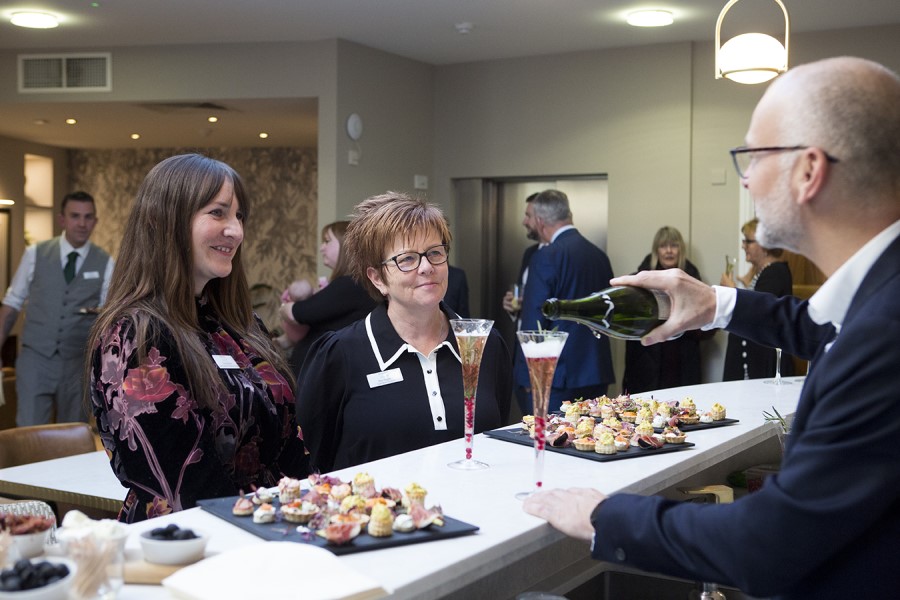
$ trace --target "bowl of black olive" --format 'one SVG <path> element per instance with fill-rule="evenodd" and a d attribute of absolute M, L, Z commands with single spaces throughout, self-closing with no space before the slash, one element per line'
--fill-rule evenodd
<path fill-rule="evenodd" d="M 75 564 L 67 559 L 54 557 L 49 559 L 22 559 L 17 561 L 10 567 L 0 571 L 0 599 L 7 600 L 63 600 L 67 598 L 75 569 Z"/>
<path fill-rule="evenodd" d="M 203 557 L 208 539 L 206 535 L 198 531 L 180 527 L 174 524 L 152 529 L 140 534 L 140 543 L 143 550 L 144 558 L 147 562 L 166 565 L 179 565 L 192 563 Z"/>

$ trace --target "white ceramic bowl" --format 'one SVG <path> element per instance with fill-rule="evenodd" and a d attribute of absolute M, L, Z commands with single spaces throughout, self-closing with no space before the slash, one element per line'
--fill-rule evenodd
<path fill-rule="evenodd" d="M 147 562 L 166 565 L 181 565 L 195 562 L 203 558 L 208 539 L 206 534 L 195 529 L 193 530 L 197 537 L 193 539 L 183 540 L 161 540 L 150 537 L 150 531 L 146 531 L 140 534 L 139 540 L 144 554 L 144 558 Z"/>
<path fill-rule="evenodd" d="M 0 600 L 66 600 L 71 586 L 76 568 L 75 564 L 71 560 L 58 557 L 33 559 L 31 563 L 39 563 L 45 561 L 55 564 L 65 564 L 69 570 L 69 574 L 64 578 L 43 587 L 19 591 L 0 591 Z"/>
<path fill-rule="evenodd" d="M 37 557 L 43 554 L 44 550 L 44 546 L 49 536 L 50 528 L 43 531 L 33 533 L 13 535 L 12 538 L 14 546 L 18 553 L 19 558 L 30 559 Z"/>

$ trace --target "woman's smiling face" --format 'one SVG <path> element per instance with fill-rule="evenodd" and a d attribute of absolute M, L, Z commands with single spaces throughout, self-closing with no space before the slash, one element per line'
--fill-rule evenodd
<path fill-rule="evenodd" d="M 382 294 L 386 296 L 391 304 L 412 310 L 425 307 L 437 307 L 446 293 L 448 271 L 447 262 L 434 266 L 426 258 L 421 258 L 418 268 L 407 272 L 401 271 L 392 259 L 380 269 L 369 268 L 369 278 Z M 410 252 L 422 253 L 443 243 L 436 231 L 420 234 L 413 239 L 398 239 L 384 252 L 385 260 L 403 253 Z"/>
<path fill-rule="evenodd" d="M 227 277 L 232 271 L 232 261 L 243 239 L 243 215 L 230 180 L 226 180 L 218 193 L 211 202 L 202 208 L 192 217 L 191 228 L 194 293 L 198 296 L 211 279 Z"/>

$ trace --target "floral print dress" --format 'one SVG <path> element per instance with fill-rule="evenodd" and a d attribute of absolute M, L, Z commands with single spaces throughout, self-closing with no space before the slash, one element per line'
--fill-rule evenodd
<path fill-rule="evenodd" d="M 103 443 L 116 476 L 129 490 L 118 519 L 129 523 L 193 507 L 199 499 L 236 495 L 257 486 L 272 486 L 284 475 L 299 477 L 306 476 L 307 462 L 301 435 L 296 424 L 294 398 L 290 385 L 272 365 L 265 361 L 237 333 L 226 328 L 204 302 L 197 301 L 202 343 L 212 357 L 231 357 L 237 367 L 220 358 L 218 371 L 226 387 L 213 410 L 200 408 L 188 387 L 188 379 L 171 333 L 162 323 L 151 323 L 146 359 L 139 364 L 133 320 L 126 316 L 103 334 L 92 356 L 90 390 L 92 407 Z"/>

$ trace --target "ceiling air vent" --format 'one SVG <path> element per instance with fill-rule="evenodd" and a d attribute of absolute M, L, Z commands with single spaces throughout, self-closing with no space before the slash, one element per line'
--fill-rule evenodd
<path fill-rule="evenodd" d="M 18 93 L 94 92 L 111 92 L 111 53 L 92 53 L 90 54 L 56 54 L 18 55 Z"/>

